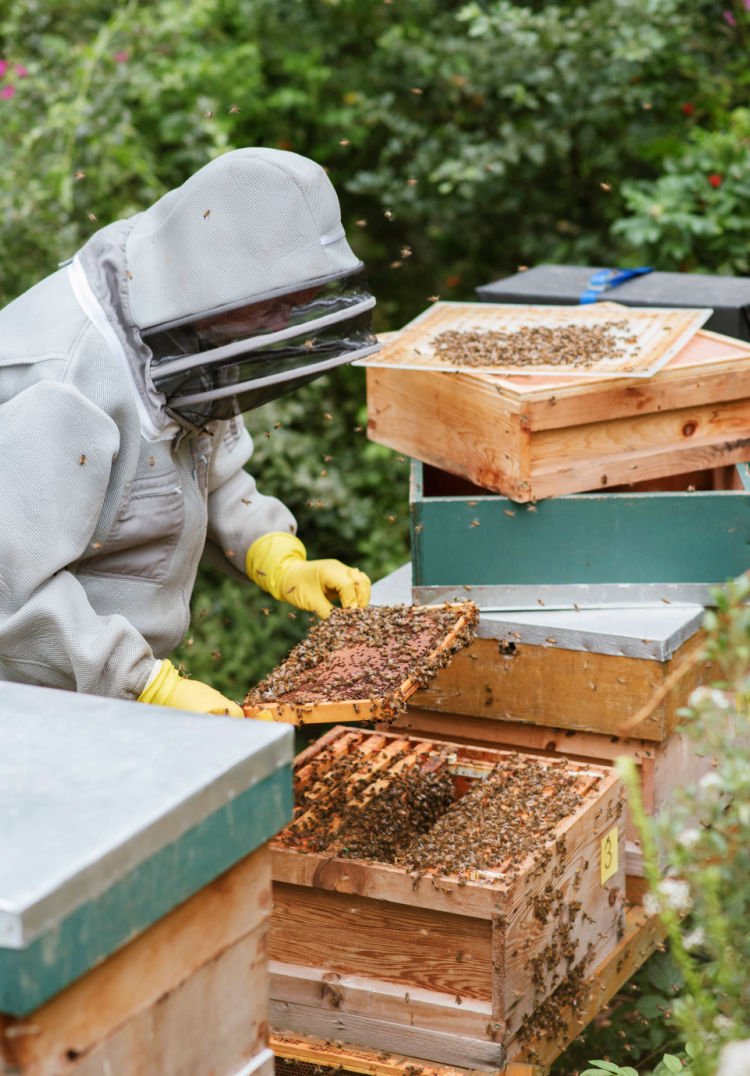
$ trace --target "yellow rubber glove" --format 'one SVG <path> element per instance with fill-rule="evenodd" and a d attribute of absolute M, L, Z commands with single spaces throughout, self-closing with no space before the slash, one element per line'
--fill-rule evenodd
<path fill-rule="evenodd" d="M 313 612 L 322 617 L 327 617 L 333 608 L 332 601 L 338 599 L 343 608 L 363 608 L 368 605 L 370 597 L 370 580 L 364 573 L 335 559 L 328 559 L 307 561 L 305 547 L 299 539 L 285 532 L 273 532 L 258 539 L 251 547 L 246 556 L 246 574 L 259 586 L 278 600 L 284 600 L 299 608 Z"/>
<path fill-rule="evenodd" d="M 140 695 L 137 701 L 200 713 L 221 714 L 241 718 L 245 716 L 242 708 L 205 683 L 182 677 L 170 661 L 164 659 L 156 676 Z"/>

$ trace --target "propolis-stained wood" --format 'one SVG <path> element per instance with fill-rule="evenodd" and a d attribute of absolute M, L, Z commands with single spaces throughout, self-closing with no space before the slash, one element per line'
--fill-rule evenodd
<path fill-rule="evenodd" d="M 625 919 L 623 788 L 611 768 L 576 762 L 571 768 L 581 790 L 581 801 L 514 869 L 474 872 L 469 878 L 410 871 L 397 865 L 347 858 L 344 850 L 311 852 L 302 833 L 297 848 L 288 842 L 290 827 L 272 842 L 274 909 L 271 922 L 272 1026 L 275 1031 L 314 1035 L 408 1053 L 431 1060 L 471 1067 L 502 1066 L 507 1045 L 514 1037 L 534 1034 L 534 1011 L 575 968 L 579 978 L 617 946 Z M 326 771 L 325 752 L 354 753 L 375 734 L 337 726 L 299 756 L 295 770 L 318 782 Z M 471 776 L 517 754 L 441 741 L 433 747 L 442 758 L 447 752 L 457 781 L 482 780 Z M 400 739 L 428 765 L 432 754 L 418 738 L 382 732 L 378 753 Z M 378 782 L 387 777 L 388 767 L 378 770 Z"/>
<path fill-rule="evenodd" d="M 709 331 L 701 331 L 661 370 L 648 379 L 591 380 L 584 375 L 562 378 L 551 375 L 497 376 L 474 371 L 454 373 L 375 367 L 367 368 L 368 436 L 373 440 L 519 502 L 637 482 L 744 461 L 750 456 L 750 345 Z M 398 336 L 385 347 L 401 346 Z"/>

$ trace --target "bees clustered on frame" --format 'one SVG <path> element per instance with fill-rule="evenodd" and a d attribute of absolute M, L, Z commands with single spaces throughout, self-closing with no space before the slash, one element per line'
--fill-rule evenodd
<path fill-rule="evenodd" d="M 376 703 L 377 718 L 389 719 L 404 709 L 406 702 L 405 684 L 412 690 L 427 685 L 455 652 L 472 642 L 479 615 L 477 606 L 470 601 L 431 607 L 407 606 L 370 606 L 363 609 L 334 609 L 326 619 L 313 626 L 304 640 L 293 649 L 283 663 L 250 691 L 244 701 L 247 708 L 280 705 L 302 706 L 340 701 L 367 704 Z"/>

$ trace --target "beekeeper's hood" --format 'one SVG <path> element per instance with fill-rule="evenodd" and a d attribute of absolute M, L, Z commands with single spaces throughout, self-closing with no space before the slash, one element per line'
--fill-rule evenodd
<path fill-rule="evenodd" d="M 124 235 L 125 272 L 117 280 L 122 313 L 145 361 L 145 394 L 165 400 L 168 413 L 182 424 L 196 426 L 249 409 L 379 347 L 371 329 L 371 311 L 375 301 L 367 290 L 363 266 L 346 243 L 336 192 L 322 167 L 295 153 L 265 148 L 244 148 L 218 157 L 143 213 L 100 232 Z M 101 275 L 101 245 L 94 235 L 80 255 L 87 277 Z"/>

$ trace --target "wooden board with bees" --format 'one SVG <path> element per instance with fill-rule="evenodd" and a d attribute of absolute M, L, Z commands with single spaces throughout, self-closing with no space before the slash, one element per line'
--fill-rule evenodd
<path fill-rule="evenodd" d="M 346 721 L 363 722 L 389 719 L 404 708 L 413 693 L 428 684 L 440 669 L 445 667 L 456 653 L 472 641 L 478 617 L 478 607 L 468 600 L 433 606 L 373 606 L 361 609 L 334 608 L 328 617 L 313 626 L 304 640 L 292 650 L 285 660 L 246 695 L 243 708 L 246 717 L 303 725 Z"/>
<path fill-rule="evenodd" d="M 701 329 L 665 365 L 650 377 L 603 380 L 588 373 L 501 374 L 455 365 L 456 372 L 383 365 L 391 352 L 403 354 L 466 316 L 466 308 L 476 307 L 502 321 L 503 305 L 442 303 L 386 343 L 382 352 L 367 364 L 368 436 L 374 441 L 521 503 L 741 462 L 750 456 L 750 344 Z"/>
<path fill-rule="evenodd" d="M 625 900 L 623 788 L 613 769 L 588 762 L 550 759 L 407 734 L 337 726 L 305 750 L 295 761 L 295 817 L 271 844 L 274 888 L 270 946 L 272 1027 L 276 1032 L 318 1036 L 466 1067 L 501 1068 L 509 1052 L 547 1032 L 545 1004 L 559 988 L 572 1001 L 591 971 L 618 947 L 625 928 Z"/>

